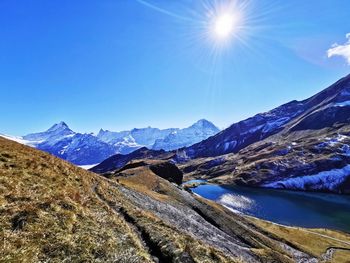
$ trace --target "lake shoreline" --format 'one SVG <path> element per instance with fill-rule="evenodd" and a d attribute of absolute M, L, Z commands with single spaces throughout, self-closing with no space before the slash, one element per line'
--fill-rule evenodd
<path fill-rule="evenodd" d="M 323 229 L 329 229 L 346 233 L 350 233 L 350 196 L 327 193 L 296 191 L 231 185 L 220 185 L 202 180 L 194 182 L 188 181 L 181 186 L 188 188 L 194 193 L 202 197 L 216 202 L 224 206 L 234 212 L 264 220 L 274 223 L 290 227 L 295 227 Z"/>

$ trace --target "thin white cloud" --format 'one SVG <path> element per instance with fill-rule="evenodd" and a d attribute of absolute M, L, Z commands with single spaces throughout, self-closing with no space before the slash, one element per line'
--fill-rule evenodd
<path fill-rule="evenodd" d="M 346 36 L 347 40 L 345 44 L 341 45 L 337 44 L 338 43 L 333 44 L 331 48 L 327 50 L 327 54 L 329 58 L 335 56 L 340 56 L 344 57 L 349 65 L 350 65 L 350 34 L 349 32 Z"/>
<path fill-rule="evenodd" d="M 143 5 L 154 10 L 164 14 L 167 15 L 171 16 L 178 19 L 191 21 L 192 19 L 185 17 L 169 11 L 161 8 L 146 1 L 142 0 L 138 0 L 136 1 Z"/>

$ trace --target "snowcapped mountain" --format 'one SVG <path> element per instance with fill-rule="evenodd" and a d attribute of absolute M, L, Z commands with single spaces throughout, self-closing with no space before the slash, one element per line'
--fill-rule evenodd
<path fill-rule="evenodd" d="M 220 131 L 214 124 L 204 119 L 201 119 L 189 127 L 188 128 L 180 129 L 174 131 L 167 135 L 166 137 L 156 140 L 152 148 L 156 150 L 162 149 L 165 150 L 173 150 L 188 146 L 206 139 L 216 134 Z"/>
<path fill-rule="evenodd" d="M 23 136 L 23 140 L 24 139 L 28 141 L 35 141 L 40 142 L 49 141 L 52 143 L 66 136 L 73 136 L 75 133 L 68 126 L 65 122 L 61 122 L 59 123 L 54 125 L 46 131 L 37 133 L 34 133 Z"/>
<path fill-rule="evenodd" d="M 143 146 L 139 144 L 138 144 L 132 136 L 131 137 L 130 131 L 126 131 L 116 132 L 100 129 L 99 133 L 97 134 L 97 138 L 102 141 L 110 145 L 112 145 L 116 148 L 116 152 L 119 153 L 123 154 L 127 154 L 141 147 Z"/>
<path fill-rule="evenodd" d="M 165 129 L 161 130 L 157 128 L 156 128 L 146 127 L 148 128 L 135 129 L 131 130 L 131 135 L 135 140 L 138 143 L 148 148 L 152 148 L 152 147 L 156 140 L 165 138 L 167 136 L 173 132 L 174 132 L 180 129 L 175 128 Z"/>
<path fill-rule="evenodd" d="M 19 143 L 33 147 L 35 147 L 36 143 L 37 144 L 39 143 L 35 141 L 31 141 L 23 139 L 23 137 L 7 135 L 5 134 L 1 134 L 0 132 L 0 137 L 2 137 L 6 139 L 14 141 Z"/>
<path fill-rule="evenodd" d="M 168 149 L 173 148 L 175 144 L 181 146 L 186 145 L 190 145 L 214 134 L 218 129 L 208 121 L 202 120 L 190 127 L 182 130 L 177 128 L 161 129 L 148 127 L 126 131 L 115 132 L 101 129 L 97 135 L 77 133 L 70 129 L 66 123 L 62 122 L 55 124 L 47 130 L 43 132 L 29 134 L 22 137 L 17 137 L 2 135 L 1 136 L 48 152 L 54 155 L 78 165 L 86 165 L 97 164 L 115 154 L 127 154 L 143 147 L 152 148 L 156 141 L 162 140 L 175 132 L 181 132 L 185 130 L 191 136 L 185 137 L 178 137 L 179 143 L 173 139 L 168 142 L 173 144 L 168 147 L 163 143 L 164 147 Z"/>
<path fill-rule="evenodd" d="M 75 164 L 80 165 L 96 164 L 102 161 L 112 155 L 116 153 L 116 148 L 111 145 L 101 141 L 95 136 L 92 134 L 86 134 L 77 133 L 70 135 L 66 136 L 62 136 L 60 139 L 56 138 L 52 141 L 48 140 L 36 145 L 36 148 L 43 150 L 63 159 L 67 160 Z"/>
<path fill-rule="evenodd" d="M 129 131 L 114 132 L 106 130 L 101 129 L 98 134 L 97 137 L 101 140 L 107 143 L 112 144 L 118 148 L 119 153 L 126 154 L 131 152 L 136 149 L 143 147 L 152 148 L 152 147 L 156 140 L 162 139 L 164 138 L 173 132 L 180 129 L 175 128 L 165 129 L 161 129 L 148 127 L 146 128 L 142 128 L 138 129 L 136 128 Z"/>
<path fill-rule="evenodd" d="M 172 150 L 191 145 L 218 133 L 220 130 L 212 123 L 203 119 L 198 121 L 189 127 L 181 129 L 177 128 L 161 129 L 148 127 L 139 129 L 133 129 L 129 131 L 114 132 L 101 129 L 97 136 L 100 140 L 113 145 L 118 148 L 118 152 L 122 154 L 127 154 L 138 148 L 145 147 L 157 150 L 163 149 L 164 150 Z"/>

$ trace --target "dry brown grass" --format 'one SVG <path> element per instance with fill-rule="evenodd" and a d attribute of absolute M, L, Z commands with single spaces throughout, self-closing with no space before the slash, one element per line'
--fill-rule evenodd
<path fill-rule="evenodd" d="M 123 219 L 114 214 L 101 204 L 92 192 L 92 186 L 102 180 L 98 176 L 44 153 L 16 143 L 0 138 L 0 202 L 0 222 L 2 238 L 1 255 L 1 262 L 32 262 L 50 260 L 59 262 L 63 260 L 74 261 L 112 261 L 117 258 L 121 260 L 132 259 L 136 262 L 145 262 L 150 260 L 148 253 L 139 245 L 139 241 L 133 232 L 127 231 L 126 224 Z"/>
<path fill-rule="evenodd" d="M 239 262 L 234 259 L 190 236 L 167 224 L 151 213 L 142 210 L 134 205 L 114 187 L 114 182 L 79 168 L 48 154 L 14 142 L 6 140 L 0 137 L 0 225 L 1 233 L 0 262 L 37 262 L 41 261 L 60 262 L 149 262 L 153 261 L 149 251 L 135 226 L 126 221 L 124 216 L 114 210 L 111 204 L 118 204 L 134 220 L 134 224 L 162 246 L 165 252 L 175 258 L 187 251 L 196 262 Z M 164 182 L 147 171 L 139 171 L 140 179 L 121 182 L 134 189 L 147 194 L 151 197 L 160 200 L 168 200 L 168 196 L 155 192 Z"/>
<path fill-rule="evenodd" d="M 301 249 L 319 258 L 325 253 L 328 248 L 335 247 L 344 248 L 349 249 L 348 251 L 338 250 L 336 252 L 332 262 L 340 263 L 343 262 L 350 262 L 350 246 L 342 242 L 337 241 L 332 238 L 341 240 L 350 243 L 350 235 L 336 231 L 320 229 L 307 229 L 292 227 L 287 227 L 275 224 L 270 223 L 270 222 L 258 219 L 252 217 L 248 217 L 253 223 L 261 227 L 267 231 L 274 234 L 279 237 L 289 241 L 296 247 Z M 328 236 L 328 237 L 321 236 L 316 234 Z"/>

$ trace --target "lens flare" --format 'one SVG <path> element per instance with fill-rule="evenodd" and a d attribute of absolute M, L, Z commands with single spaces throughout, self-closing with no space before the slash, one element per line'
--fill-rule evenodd
<path fill-rule="evenodd" d="M 233 15 L 234 14 L 224 13 L 226 14 L 222 14 L 215 18 L 213 27 L 215 35 L 219 38 L 221 39 L 225 39 L 233 35 L 237 25 L 238 25 L 237 16 Z"/>

